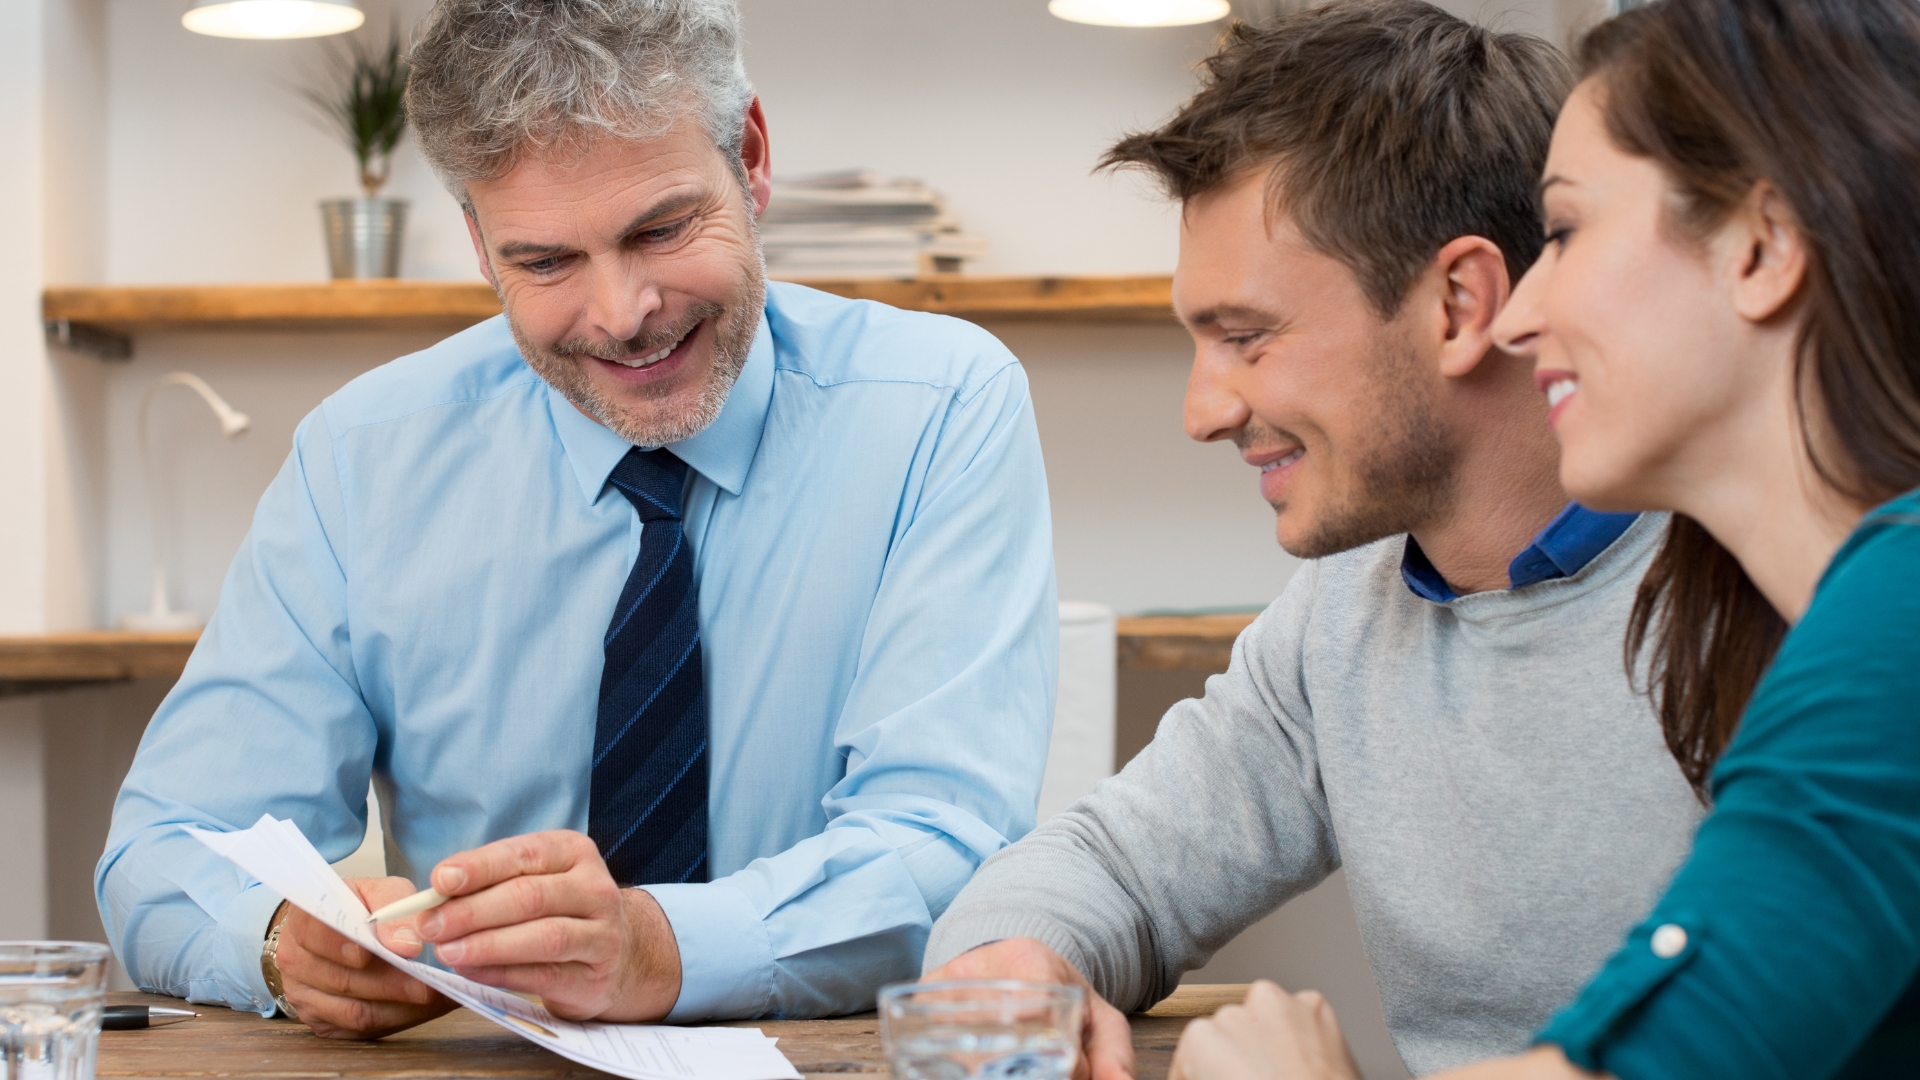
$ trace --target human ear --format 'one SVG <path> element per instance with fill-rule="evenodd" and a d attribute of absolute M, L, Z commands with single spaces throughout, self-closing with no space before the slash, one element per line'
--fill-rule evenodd
<path fill-rule="evenodd" d="M 1782 313 L 1799 293 L 1807 275 L 1806 241 L 1797 218 L 1776 187 L 1764 180 L 1757 183 L 1724 229 L 1733 260 L 1731 269 L 1732 305 L 1736 314 L 1753 323 L 1763 323 Z"/>
<path fill-rule="evenodd" d="M 770 199 L 771 181 L 770 146 L 765 118 L 760 100 L 756 95 L 747 107 L 740 153 L 748 191 L 754 203 L 753 213 L 757 217 L 764 212 Z"/>
<path fill-rule="evenodd" d="M 1498 246 L 1483 237 L 1467 236 L 1454 239 L 1442 248 L 1433 260 L 1433 271 L 1440 276 L 1444 328 L 1439 357 L 1441 374 L 1451 378 L 1463 377 L 1475 369 L 1493 345 L 1492 326 L 1509 297 L 1510 283 L 1505 260 Z"/>
<path fill-rule="evenodd" d="M 481 273 L 497 292 L 499 287 L 485 249 L 485 243 L 471 204 L 467 203 L 463 208 L 463 215 L 475 252 Z"/>

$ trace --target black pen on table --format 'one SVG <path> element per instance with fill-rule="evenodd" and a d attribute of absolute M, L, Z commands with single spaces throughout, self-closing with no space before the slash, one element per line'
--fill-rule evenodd
<path fill-rule="evenodd" d="M 114 1005 L 105 1007 L 102 1019 L 102 1031 L 137 1030 L 168 1025 L 196 1018 L 199 1014 L 191 1010 L 170 1007 L 138 1005 Z"/>

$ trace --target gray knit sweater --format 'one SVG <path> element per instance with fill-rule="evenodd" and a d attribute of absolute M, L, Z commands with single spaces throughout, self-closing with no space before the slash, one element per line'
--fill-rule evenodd
<path fill-rule="evenodd" d="M 1230 670 L 1167 713 L 1153 742 L 1123 772 L 986 863 L 934 927 L 925 960 L 928 970 L 979 944 L 1019 935 L 1041 939 L 1078 966 L 1099 992 L 1126 1011 L 1154 1003 L 1240 931 L 1342 865 L 1397 1049 L 1416 1075 L 1522 1047 L 1553 1010 L 1568 1000 L 1646 912 L 1684 856 L 1702 811 L 1666 750 L 1646 699 L 1633 691 L 1623 667 L 1622 636 L 1635 589 L 1663 533 L 1665 516 L 1648 514 L 1575 576 L 1436 604 L 1413 595 L 1399 576 L 1404 540 L 1397 537 L 1302 566 L 1282 595 L 1235 643 Z"/>

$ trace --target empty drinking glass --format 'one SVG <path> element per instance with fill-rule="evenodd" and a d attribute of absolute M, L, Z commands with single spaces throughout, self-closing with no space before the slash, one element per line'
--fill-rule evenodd
<path fill-rule="evenodd" d="M 0 1080 L 93 1080 L 110 953 L 105 945 L 70 942 L 0 942 Z"/>
<path fill-rule="evenodd" d="M 882 1038 L 896 1080 L 1068 1080 L 1077 1060 L 1085 1011 L 1085 996 L 1080 987 L 1004 980 L 959 980 L 942 982 L 895 984 L 879 992 L 878 1007 Z"/>

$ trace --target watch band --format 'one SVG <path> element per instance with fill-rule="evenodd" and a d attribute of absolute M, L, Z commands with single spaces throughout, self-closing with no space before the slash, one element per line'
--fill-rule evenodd
<path fill-rule="evenodd" d="M 298 1014 L 285 996 L 281 974 L 277 962 L 277 948 L 286 919 L 276 917 L 264 940 L 260 963 L 263 976 L 269 992 L 276 1004 L 280 1014 L 290 1019 L 299 1020 Z"/>

